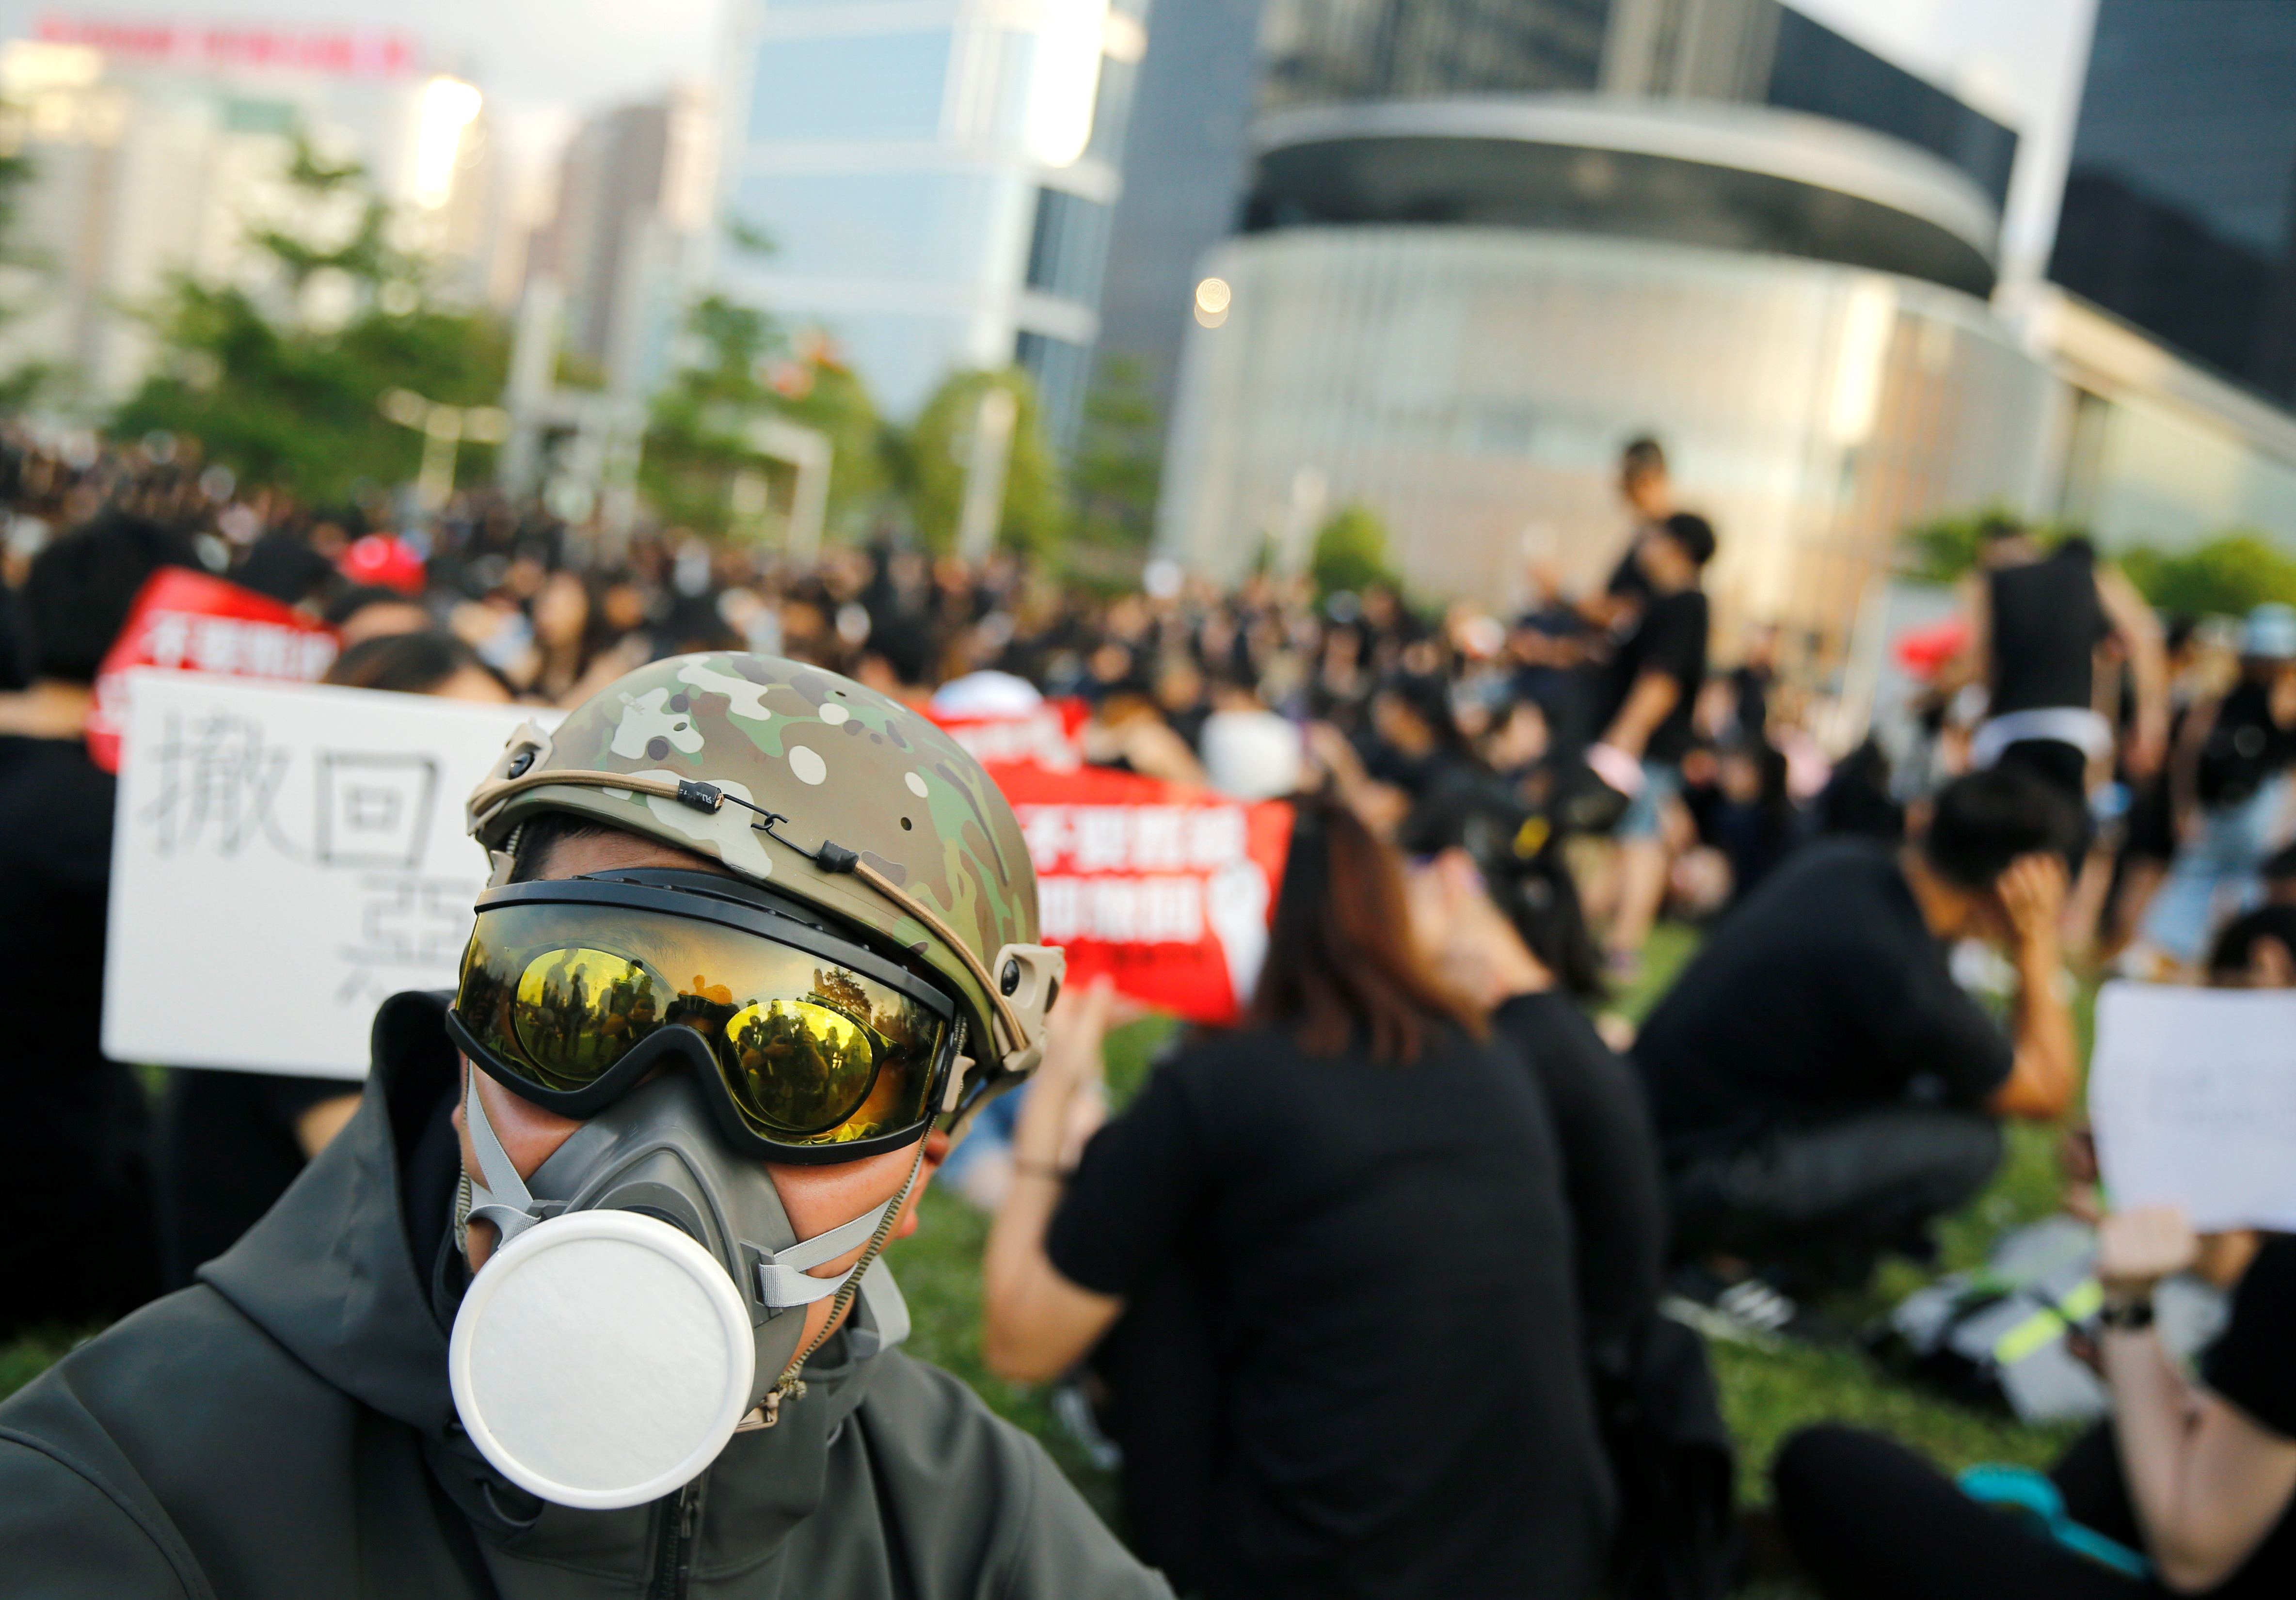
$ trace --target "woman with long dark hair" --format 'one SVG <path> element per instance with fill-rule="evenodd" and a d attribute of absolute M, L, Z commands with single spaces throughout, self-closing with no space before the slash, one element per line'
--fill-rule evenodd
<path fill-rule="evenodd" d="M 1554 1136 L 1538 1089 L 1505 1047 L 1485 1040 L 1481 1013 L 1433 975 L 1416 951 L 1398 863 L 1342 805 L 1299 801 L 1266 963 L 1246 1025 L 1179 1049 L 1070 1166 L 1062 1147 L 1074 1102 L 1096 1074 L 1110 995 L 1088 989 L 1064 1005 L 1014 1136 L 1016 1179 L 993 1226 L 986 1263 L 988 1360 L 1006 1377 L 1040 1382 L 1067 1372 L 1115 1326 L 1153 1313 L 1160 1336 L 1117 1378 L 1117 1432 L 1133 1490 L 1136 1433 L 1162 1470 L 1152 1505 L 1129 1495 L 1130 1535 L 1181 1590 L 1215 1600 L 1445 1595 L 1586 1596 L 1600 1583 L 1614 1502 L 1585 1374 L 1568 1218 Z"/>

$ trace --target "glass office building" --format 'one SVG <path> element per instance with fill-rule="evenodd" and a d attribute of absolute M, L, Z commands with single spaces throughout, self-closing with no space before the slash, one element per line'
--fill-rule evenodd
<path fill-rule="evenodd" d="M 1135 69 L 1145 44 L 1140 0 L 1045 0 L 1017 7 L 978 0 L 909 0 L 898 5 L 738 0 L 723 111 L 718 234 L 710 276 L 718 291 L 830 333 L 889 414 L 913 415 L 950 372 L 1022 364 L 1038 382 L 1050 431 L 1065 434 L 1080 410 Z"/>
<path fill-rule="evenodd" d="M 2099 0 L 2092 53 L 2050 270 L 2051 279 L 2232 380 L 2285 405 L 2296 401 L 2296 5 L 2282 0 Z"/>
<path fill-rule="evenodd" d="M 1624 535 L 1612 483 L 1619 446 L 1646 430 L 1666 441 L 1685 496 L 1716 519 L 1724 548 L 1710 584 L 1723 618 L 1779 620 L 1830 645 L 1844 638 L 1906 524 L 1937 512 L 2028 498 L 2046 447 L 2050 376 L 1997 323 L 1980 294 L 1989 284 L 1997 213 L 1968 174 L 1904 143 L 1764 108 L 1554 96 L 1313 108 L 1264 120 L 1249 227 L 1207 258 L 1229 298 L 1191 337 L 1160 523 L 1162 547 L 1200 570 L 1233 578 L 1275 543 L 1277 561 L 1303 557 L 1307 523 L 1350 501 L 1370 506 L 1390 528 L 1390 555 L 1412 583 L 1430 593 L 1509 595 L 1529 560 L 1554 564 L 1576 585 L 1599 584 Z"/>

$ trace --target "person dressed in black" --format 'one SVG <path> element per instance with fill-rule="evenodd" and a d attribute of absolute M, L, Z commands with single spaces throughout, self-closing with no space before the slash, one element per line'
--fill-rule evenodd
<path fill-rule="evenodd" d="M 1706 674 L 1710 616 L 1701 575 L 1717 550 L 1715 531 L 1702 516 L 1677 512 L 1639 538 L 1632 554 L 1647 585 L 1648 597 L 1616 649 L 1611 666 L 1600 738 L 1586 753 L 1588 766 L 1631 800 L 1615 832 L 1620 847 L 1618 894 L 1608 938 L 1612 962 L 1623 969 L 1633 965 L 1664 899 L 1670 855 L 1667 825 L 1682 791 L 1681 762 L 1694 743 L 1693 713 Z"/>
<path fill-rule="evenodd" d="M 1164 1497 L 1193 1522 L 1183 1540 L 1135 1521 L 1134 1536 L 1182 1589 L 1213 1600 L 1495 1595 L 1587 1596 L 1602 1582 L 1615 1498 L 1586 1376 L 1570 1215 L 1551 1118 L 1538 1085 L 1509 1048 L 1483 1039 L 1480 1015 L 1431 977 L 1414 949 L 1398 864 L 1349 810 L 1326 800 L 1302 800 L 1249 1023 L 1177 1052 L 1070 1167 L 1062 1148 L 1073 1103 L 1097 1067 L 1108 990 L 1070 995 L 1014 1136 L 1014 1181 L 993 1227 L 985 1263 L 987 1360 L 1010 1379 L 1043 1382 L 1067 1370 L 1177 1264 L 1191 1275 L 1204 1325 L 1201 1343 L 1143 1398 L 1150 1407 L 1214 1405 L 1191 1482 Z"/>
<path fill-rule="evenodd" d="M 1982 684 L 1988 692 L 1986 718 L 1971 743 L 1972 765 L 2017 764 L 2051 784 L 2086 817 L 2092 771 L 2101 777 L 2115 748 L 2112 723 L 2098 708 L 2098 648 L 2112 640 L 2128 662 L 2136 703 L 2123 766 L 2139 780 L 2157 771 L 2166 753 L 2169 707 L 2166 661 L 2160 624 L 2149 606 L 2117 569 L 2100 565 L 2087 539 L 2074 537 L 2045 550 L 2021 525 L 1997 519 L 1987 525 L 1980 571 L 1965 585 L 1964 604 L 1971 621 L 1968 644 L 1940 677 L 1939 688 L 1948 694 L 1964 683 Z"/>
<path fill-rule="evenodd" d="M 1924 837 L 1901 849 L 1853 837 L 1816 841 L 1790 857 L 1718 928 L 1642 1029 L 1633 1054 L 1651 1093 L 1668 1169 L 1676 1258 L 1712 1271 L 1710 1290 L 1729 1311 L 1728 1289 L 1752 1267 L 1783 1268 L 1811 1289 L 1861 1283 L 1881 1251 L 1925 1251 L 1925 1224 L 1976 1194 L 1999 1161 L 1998 1114 L 2054 1118 L 2070 1103 L 2077 1069 L 2070 1017 L 2057 990 L 2063 843 L 2077 825 L 2062 799 L 2031 774 L 2005 767 L 1962 777 L 1939 793 Z M 1951 975 L 1948 945 L 1974 936 L 2005 947 L 2018 973 L 2013 1034 L 2005 1034 Z"/>
<path fill-rule="evenodd" d="M 2098 1353 L 2112 1399 L 2112 1418 L 2076 1442 L 2050 1473 L 2071 1525 L 2122 1547 L 2124 1566 L 2118 1569 L 1970 1497 L 1926 1462 L 1883 1436 L 1830 1424 L 1790 1439 L 1773 1466 L 1778 1518 L 1799 1560 L 1828 1600 L 2114 1600 L 2205 1593 L 2216 1600 L 2258 1600 L 2296 1593 L 2296 1237 L 2278 1235 L 2261 1245 L 2235 1291 L 2227 1327 L 2204 1356 L 2196 1384 L 2167 1351 L 2152 1323 L 2152 1286 L 2198 1259 L 2200 1240 L 2175 1208 L 2152 1208 L 2107 1218 L 2100 1231 L 2098 1268 L 2105 1293 Z M 2143 1556 L 2151 1570 L 2143 1577 L 2126 1570 L 2129 1556 Z"/>
<path fill-rule="evenodd" d="M 9 1112 L 0 1122 L 0 1333 L 36 1324 L 68 1325 L 112 1318 L 158 1293 L 146 1096 L 132 1069 L 102 1054 L 100 1030 L 116 779 L 90 760 L 83 734 L 97 670 L 146 578 L 161 565 L 193 563 L 188 546 L 155 524 L 114 511 L 54 541 L 33 562 L 21 595 L 33 682 L 25 692 L 0 697 L 0 961 L 18 995 L 0 1072 Z"/>
<path fill-rule="evenodd" d="M 1702 1341 L 1659 1312 L 1666 1228 L 1664 1190 L 1648 1105 L 1635 1071 L 1607 1046 L 1581 1006 L 1602 996 L 1601 965 L 1552 821 L 1480 786 L 1459 785 L 1432 799 L 1406 819 L 1399 842 L 1416 859 L 1409 875 L 1414 921 L 1427 963 L 1492 1011 L 1492 1030 L 1529 1067 L 1554 1125 L 1572 1230 L 1587 1369 L 1620 1496 L 1620 1519 L 1608 1591 L 1628 1600 L 1656 1596 L 1720 1595 L 1731 1579 L 1733 1450 Z"/>

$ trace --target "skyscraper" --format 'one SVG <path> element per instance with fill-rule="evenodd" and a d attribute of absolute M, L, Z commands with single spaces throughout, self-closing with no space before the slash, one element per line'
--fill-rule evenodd
<path fill-rule="evenodd" d="M 2281 0 L 2099 0 L 2092 52 L 2049 275 L 2053 280 L 2218 372 L 2287 406 L 2296 402 L 2296 6 Z"/>
<path fill-rule="evenodd" d="M 1134 73 L 1146 40 L 1139 0 L 1043 0 L 1019 7 L 974 0 L 929 0 L 922 5 L 855 7 L 737 0 L 721 117 L 721 168 L 712 282 L 726 293 L 827 331 L 890 414 L 912 415 L 951 371 L 1021 364 L 1035 376 L 1055 437 L 1070 429 L 1081 407 Z"/>

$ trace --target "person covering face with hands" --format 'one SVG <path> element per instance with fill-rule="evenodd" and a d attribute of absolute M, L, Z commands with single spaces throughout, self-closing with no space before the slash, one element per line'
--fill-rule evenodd
<path fill-rule="evenodd" d="M 2062 853 L 2079 822 L 2043 782 L 2011 767 L 1960 778 L 1939 794 L 1924 836 L 1896 851 L 1870 840 L 1829 839 L 1804 847 L 1764 881 L 1693 960 L 1640 1031 L 1633 1054 L 1651 1094 L 1667 1168 L 1681 1291 L 1734 1315 L 1724 1297 L 1758 1267 L 1807 1291 L 1861 1284 L 1882 1251 L 1925 1254 L 1927 1223 L 1978 1193 L 1999 1161 L 1999 1116 L 2053 1120 L 2069 1106 L 2077 1078 L 2072 1019 L 2059 989 L 2058 918 L 2065 889 Z M 2006 951 L 2017 979 L 2006 1031 L 1953 979 L 1950 946 L 1974 938 Z"/>
<path fill-rule="evenodd" d="M 908 1318 L 879 1251 L 914 1226 L 914 1202 L 972 1109 L 1037 1063 L 1061 961 L 1037 943 L 1034 883 L 1018 823 L 981 770 L 931 724 L 857 684 L 786 661 L 714 652 L 659 661 L 613 684 L 549 734 L 523 728 L 470 799 L 471 826 L 494 866 L 454 994 L 398 996 L 377 1017 L 375 1069 L 359 1113 L 266 1219 L 187 1289 L 80 1350 L 0 1408 L 0 1565 L 18 1594 L 126 1595 L 1169 1596 L 1168 1587 L 1127 1555 L 1039 1450 L 954 1381 L 901 1355 Z"/>

